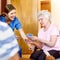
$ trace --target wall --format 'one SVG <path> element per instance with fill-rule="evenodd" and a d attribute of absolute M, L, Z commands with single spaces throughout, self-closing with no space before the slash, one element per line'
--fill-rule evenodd
<path fill-rule="evenodd" d="M 52 18 L 52 22 L 57 24 L 59 28 L 60 31 L 60 0 L 51 0 L 51 10 Z"/>

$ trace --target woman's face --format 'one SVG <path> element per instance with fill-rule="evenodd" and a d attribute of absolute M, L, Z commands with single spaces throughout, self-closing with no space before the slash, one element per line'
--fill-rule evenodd
<path fill-rule="evenodd" d="M 14 19 L 16 15 L 16 10 L 15 9 L 13 10 L 8 13 L 8 17 L 10 20 L 14 20 Z"/>
<path fill-rule="evenodd" d="M 39 16 L 38 19 L 38 20 L 40 23 L 42 27 L 44 27 L 48 24 L 49 20 L 43 16 Z"/>

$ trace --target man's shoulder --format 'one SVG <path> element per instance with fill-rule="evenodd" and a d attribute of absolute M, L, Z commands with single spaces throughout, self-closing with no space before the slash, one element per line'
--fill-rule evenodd
<path fill-rule="evenodd" d="M 5 16 L 0 16 L 0 21 L 5 22 Z"/>
<path fill-rule="evenodd" d="M 0 18 L 5 18 L 5 16 L 1 15 L 0 14 Z"/>
<path fill-rule="evenodd" d="M 0 26 L 4 26 L 4 27 L 8 26 L 8 24 L 4 22 L 1 22 L 0 20 Z"/>

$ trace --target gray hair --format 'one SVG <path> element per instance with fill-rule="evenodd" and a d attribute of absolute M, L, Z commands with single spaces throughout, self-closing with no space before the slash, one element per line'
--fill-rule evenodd
<path fill-rule="evenodd" d="M 49 11 L 47 10 L 43 10 L 39 12 L 37 17 L 41 16 L 45 16 L 44 17 L 49 19 L 50 21 L 51 19 L 51 15 Z"/>

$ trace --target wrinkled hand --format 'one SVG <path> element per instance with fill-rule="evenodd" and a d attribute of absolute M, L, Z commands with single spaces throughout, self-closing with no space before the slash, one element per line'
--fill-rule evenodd
<path fill-rule="evenodd" d="M 34 41 L 29 39 L 25 39 L 25 41 L 27 44 L 31 44 L 34 45 Z"/>
<path fill-rule="evenodd" d="M 27 44 L 29 48 L 29 50 L 35 51 L 34 50 L 35 46 L 34 46 L 33 42 L 34 43 L 33 41 L 29 39 L 25 39 L 25 41 Z"/>
<path fill-rule="evenodd" d="M 30 44 L 31 40 L 29 39 L 25 39 L 25 42 L 28 44 Z"/>

